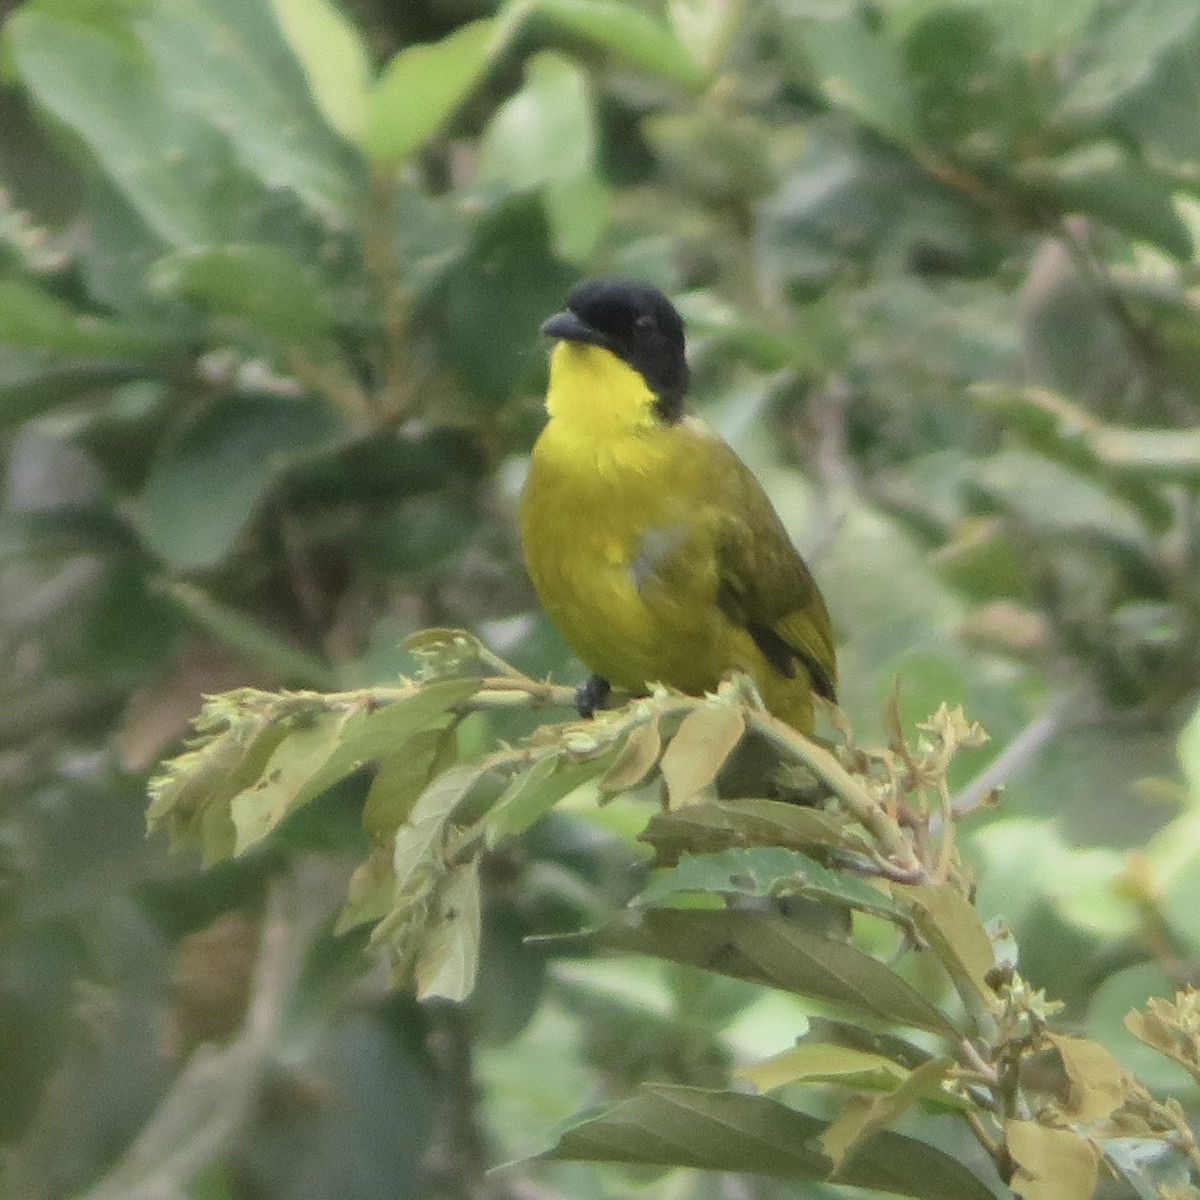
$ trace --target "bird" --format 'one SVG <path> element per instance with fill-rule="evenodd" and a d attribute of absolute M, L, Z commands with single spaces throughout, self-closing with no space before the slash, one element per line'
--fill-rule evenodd
<path fill-rule="evenodd" d="M 750 675 L 768 711 L 802 733 L 813 731 L 815 694 L 835 702 L 837 674 L 833 627 L 822 594 L 761 485 L 732 448 L 686 405 L 689 377 L 683 320 L 661 290 L 637 279 L 607 276 L 582 280 L 568 293 L 564 309 L 545 320 L 540 331 L 553 340 L 545 405 L 548 418 L 533 447 L 520 506 L 520 532 L 527 570 L 542 608 L 591 675 L 575 696 L 580 715 L 588 718 L 605 703 L 613 686 L 638 695 L 657 682 L 695 697 L 715 690 L 723 677 L 736 670 Z"/>

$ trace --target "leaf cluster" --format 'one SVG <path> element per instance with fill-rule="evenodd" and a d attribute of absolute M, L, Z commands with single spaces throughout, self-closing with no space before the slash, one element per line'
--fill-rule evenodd
<path fill-rule="evenodd" d="M 425 662 L 422 680 L 348 693 L 232 693 L 210 699 L 197 723 L 200 738 L 153 782 L 149 822 L 213 861 L 247 851 L 351 771 L 372 769 L 361 819 L 372 845 L 349 879 L 337 931 L 371 924 L 370 945 L 387 956 L 396 983 L 412 985 L 418 997 L 466 1001 L 476 984 L 482 931 L 481 878 L 488 856 L 567 798 L 601 805 L 628 791 L 661 804 L 637 837 L 653 849 L 650 882 L 596 929 L 542 940 L 550 951 L 637 954 L 791 993 L 834 1017 L 813 1022 L 793 1048 L 736 1072 L 756 1093 L 647 1083 L 635 1096 L 569 1126 L 547 1157 L 754 1173 L 844 1183 L 913 1197 L 991 1197 L 996 1174 L 1025 1200 L 1092 1197 L 1100 1168 L 1138 1182 L 1126 1152 L 1129 1138 L 1150 1139 L 1200 1170 L 1200 1154 L 1178 1105 L 1158 1103 L 1099 1043 L 1055 1029 L 1056 1004 L 1028 986 L 1015 969 L 1015 949 L 973 909 L 971 878 L 954 844 L 958 822 L 946 778 L 954 753 L 985 738 L 958 710 L 940 709 L 908 745 L 893 706 L 890 744 L 873 752 L 855 746 L 846 728 L 835 746 L 812 741 L 773 718 L 736 677 L 703 700 L 660 691 L 584 722 L 542 725 L 515 745 L 466 743 L 458 736 L 470 715 L 569 704 L 568 694 L 525 677 L 463 632 L 429 631 L 413 642 Z M 1199 1077 L 1193 995 L 1127 1017 L 1132 1033 Z M 992 1162 L 988 1171 L 892 1128 L 914 1109 L 964 1122 Z M 755 741 L 770 751 L 736 799 L 719 794 L 739 746 Z M 788 1103 L 789 1090 L 815 1084 L 837 1097 L 833 1117 L 824 1121 Z"/>

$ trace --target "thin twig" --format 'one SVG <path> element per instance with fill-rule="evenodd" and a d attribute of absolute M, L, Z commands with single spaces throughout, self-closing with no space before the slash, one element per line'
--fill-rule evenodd
<path fill-rule="evenodd" d="M 955 816 L 960 818 L 979 807 L 1014 774 L 1034 761 L 1045 745 L 1061 731 L 1067 720 L 1067 713 L 1078 705 L 1081 696 L 1076 692 L 1063 694 L 1052 700 L 1045 711 L 1031 721 L 953 800 L 952 809 Z"/>

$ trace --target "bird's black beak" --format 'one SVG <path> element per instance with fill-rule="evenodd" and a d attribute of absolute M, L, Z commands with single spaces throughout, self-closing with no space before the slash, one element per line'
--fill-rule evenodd
<path fill-rule="evenodd" d="M 610 341 L 600 332 L 568 309 L 550 316 L 540 327 L 540 332 L 544 335 L 564 340 L 582 342 L 608 347 Z"/>

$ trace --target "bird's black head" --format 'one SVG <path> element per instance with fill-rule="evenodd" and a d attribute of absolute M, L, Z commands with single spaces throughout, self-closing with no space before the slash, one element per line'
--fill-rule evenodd
<path fill-rule="evenodd" d="M 584 280 L 573 288 L 566 299 L 566 309 L 543 322 L 542 333 L 565 340 L 588 342 L 606 348 L 641 373 L 657 398 L 655 410 L 668 424 L 681 418 L 689 377 L 685 355 L 683 323 L 675 308 L 661 291 L 646 282 L 613 276 Z"/>

